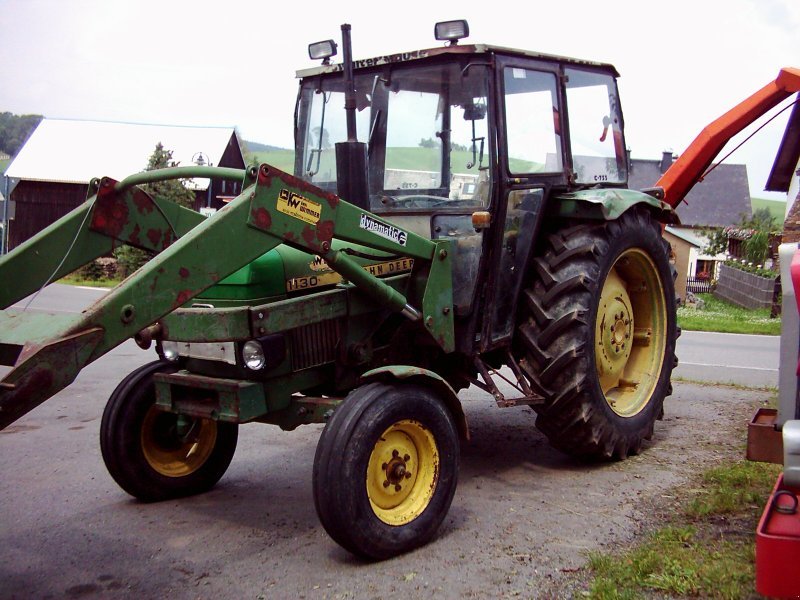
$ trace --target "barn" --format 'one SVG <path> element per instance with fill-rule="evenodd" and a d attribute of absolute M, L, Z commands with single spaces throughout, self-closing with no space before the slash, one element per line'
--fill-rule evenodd
<path fill-rule="evenodd" d="M 14 206 L 14 218 L 9 221 L 8 248 L 13 249 L 85 201 L 90 179 L 107 175 L 117 180 L 144 170 L 157 144 L 161 143 L 164 149 L 172 151 L 174 160 L 180 165 L 204 164 L 243 169 L 245 163 L 238 134 L 233 127 L 188 127 L 74 120 L 43 119 L 5 172 L 10 182 L 10 199 Z M 210 183 L 206 178 L 187 181 L 187 186 L 196 191 L 195 209 L 218 209 L 238 193 L 240 184 L 220 181 Z"/>

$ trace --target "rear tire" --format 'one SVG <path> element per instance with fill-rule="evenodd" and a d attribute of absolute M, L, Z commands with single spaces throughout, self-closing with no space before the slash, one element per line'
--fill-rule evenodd
<path fill-rule="evenodd" d="M 673 272 L 669 262 L 667 243 L 662 239 L 660 228 L 645 209 L 631 208 L 616 221 L 573 224 L 547 236 L 543 251 L 533 260 L 534 270 L 521 302 L 522 311 L 516 344 L 523 368 L 535 389 L 547 399 L 538 409 L 537 424 L 555 447 L 573 455 L 596 458 L 622 458 L 639 452 L 643 440 L 652 437 L 654 423 L 663 413 L 663 400 L 670 391 L 670 377 L 675 361 L 676 320 Z"/>
<path fill-rule="evenodd" d="M 446 516 L 456 490 L 459 459 L 459 440 L 452 416 L 442 401 L 429 388 L 412 384 L 396 385 L 374 382 L 352 391 L 337 409 L 325 428 L 317 446 L 313 475 L 313 488 L 315 504 L 320 521 L 331 537 L 349 552 L 370 559 L 385 559 L 409 551 L 426 543 L 432 538 Z"/>
<path fill-rule="evenodd" d="M 238 437 L 238 425 L 205 419 L 186 417 L 184 423 L 178 425 L 179 415 L 159 410 L 155 405 L 155 386 L 152 375 L 159 372 L 175 372 L 175 364 L 157 361 L 143 366 L 130 374 L 119 384 L 110 397 L 103 414 L 100 431 L 101 452 L 109 473 L 123 490 L 142 501 L 156 501 L 192 495 L 206 491 L 215 485 L 228 468 L 234 454 Z"/>

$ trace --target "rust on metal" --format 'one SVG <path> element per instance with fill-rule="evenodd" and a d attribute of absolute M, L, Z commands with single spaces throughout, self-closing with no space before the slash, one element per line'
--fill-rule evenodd
<path fill-rule="evenodd" d="M 149 349 L 153 340 L 162 338 L 164 334 L 164 329 L 161 323 L 159 321 L 153 325 L 143 329 L 134 336 L 134 340 L 137 345 L 144 350 Z"/>
<path fill-rule="evenodd" d="M 141 246 L 142 244 L 140 237 L 141 229 L 140 225 L 137 222 L 135 226 L 131 233 L 129 238 L 132 243 L 137 246 Z"/>
<path fill-rule="evenodd" d="M 783 464 L 783 443 L 782 432 L 776 428 L 777 418 L 777 410 L 763 407 L 757 410 L 752 420 L 748 425 L 746 458 L 751 461 L 764 462 L 779 464 Z"/>
<path fill-rule="evenodd" d="M 320 242 L 331 242 L 334 234 L 334 220 L 325 220 L 317 223 L 317 237 Z"/>
<path fill-rule="evenodd" d="M 319 245 L 316 243 L 317 237 L 316 230 L 309 226 L 305 226 L 302 231 L 302 237 L 306 245 L 314 249 L 319 249 Z"/>
<path fill-rule="evenodd" d="M 269 230 L 272 223 L 272 219 L 270 213 L 264 207 L 260 207 L 250 213 L 252 220 L 259 229 L 265 230 Z"/>
<path fill-rule="evenodd" d="M 263 163 L 258 170 L 258 180 L 257 180 L 260 185 L 264 185 L 268 187 L 272 186 L 272 181 L 271 170 L 269 166 Z"/>
<path fill-rule="evenodd" d="M 137 190 L 137 191 L 134 195 L 133 199 L 139 213 L 143 215 L 147 215 L 153 212 L 154 208 L 154 204 L 152 200 L 146 193 L 142 193 Z"/>
<path fill-rule="evenodd" d="M 179 292 L 173 305 L 173 309 L 182 306 L 194 297 L 198 292 L 188 289 L 184 289 Z"/>
<path fill-rule="evenodd" d="M 148 239 L 153 247 L 157 247 L 162 236 L 161 231 L 154 228 L 148 229 L 147 235 Z"/>
<path fill-rule="evenodd" d="M 92 215 L 91 225 L 92 229 L 106 234 L 112 237 L 119 238 L 123 230 L 129 219 L 129 211 L 127 202 L 121 197 L 106 191 L 110 188 L 103 188 L 98 194 Z"/>

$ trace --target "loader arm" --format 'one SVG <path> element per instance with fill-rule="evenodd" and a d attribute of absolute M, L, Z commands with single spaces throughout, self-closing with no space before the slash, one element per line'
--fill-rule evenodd
<path fill-rule="evenodd" d="M 182 178 L 203 176 L 241 182 L 245 174 L 244 170 L 223 168 L 195 167 L 183 167 L 139 173 L 115 184 L 111 179 L 90 181 L 87 201 L 19 246 L 9 255 L 0 257 L 0 281 L 15 283 L 0 287 L 0 309 L 4 309 L 35 292 L 51 281 L 55 281 L 97 258 L 108 255 L 121 243 L 158 253 L 206 219 L 199 213 L 158 197 L 153 197 L 133 186 L 174 176 Z M 108 199 L 112 191 L 117 199 Z"/>
<path fill-rule="evenodd" d="M 720 151 L 731 138 L 780 102 L 800 90 L 800 68 L 784 68 L 779 73 L 777 78 L 708 125 L 703 130 L 658 181 L 655 187 L 662 188 L 664 195 L 663 200 L 675 209 L 698 181 Z"/>
<path fill-rule="evenodd" d="M 176 240 L 174 232 L 150 239 L 150 248 L 161 253 L 78 316 L 5 311 L 0 316 L 0 362 L 14 368 L 0 381 L 0 430 L 71 383 L 82 368 L 282 242 L 321 257 L 335 270 L 379 304 L 419 321 L 424 314 L 424 327 L 445 351 L 453 350 L 452 280 L 448 240 L 431 241 L 400 229 L 304 181 L 264 164 L 247 170 L 241 195 L 209 219 L 186 218 L 185 234 Z M 132 186 L 143 178 L 117 182 L 104 177 L 94 199 L 56 224 L 49 236 L 80 221 L 88 229 L 113 243 L 142 237 L 143 226 L 156 211 L 138 210 L 147 194 Z M 415 258 L 414 271 L 424 282 L 413 301 L 366 271 L 343 252 L 331 249 L 332 237 Z M 0 274 L 20 272 L 18 260 L 31 254 L 21 247 L 0 261 Z M 97 248 L 77 253 L 86 259 L 109 245 L 81 231 L 77 236 Z M 149 180 L 185 178 L 174 169 L 145 175 Z M 43 238 L 36 241 L 40 248 L 56 246 Z"/>

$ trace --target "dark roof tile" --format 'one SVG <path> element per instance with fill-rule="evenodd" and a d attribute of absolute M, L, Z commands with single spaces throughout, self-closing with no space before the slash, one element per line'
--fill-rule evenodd
<path fill-rule="evenodd" d="M 721 227 L 738 224 L 743 215 L 749 218 L 752 213 L 746 165 L 722 164 L 715 169 L 701 182 L 695 185 L 677 209 L 682 225 L 702 227 Z M 632 159 L 628 185 L 632 189 L 642 189 L 654 186 L 661 176 L 660 160 Z"/>

